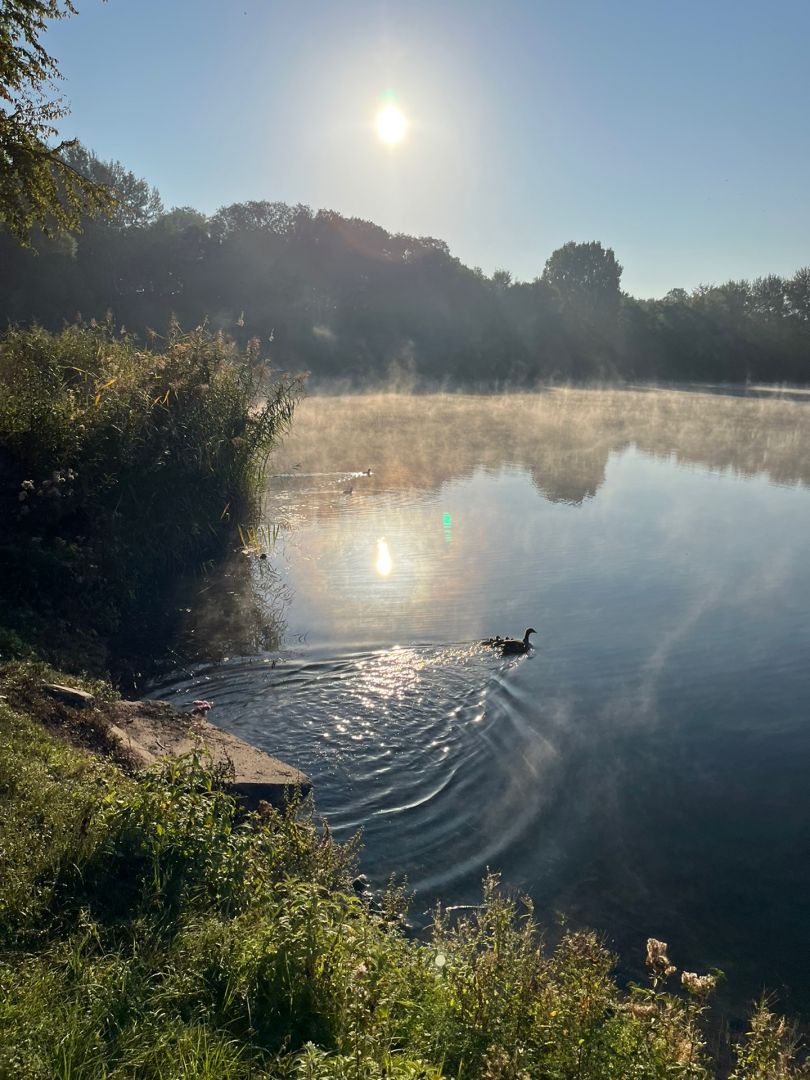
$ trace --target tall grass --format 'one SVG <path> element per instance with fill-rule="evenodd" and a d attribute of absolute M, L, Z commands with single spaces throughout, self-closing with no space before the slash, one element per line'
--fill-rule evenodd
<path fill-rule="evenodd" d="M 470 917 L 454 921 L 437 911 L 428 941 L 412 941 L 400 927 L 401 895 L 392 891 L 378 910 L 353 892 L 357 845 L 340 846 L 313 820 L 309 804 L 292 812 L 242 816 L 201 756 L 162 765 L 142 780 L 127 778 L 111 765 L 79 754 L 43 731 L 28 715 L 37 713 L 35 671 L 17 666 L 0 672 L 0 969 L 0 1076 L 36 1078 L 242 1078 L 526 1080 L 605 1080 L 609 1078 L 705 1078 L 719 1074 L 703 1042 L 712 978 L 692 974 L 679 981 L 662 942 L 651 942 L 648 985 L 621 991 L 612 978 L 612 957 L 594 933 L 568 931 L 555 949 L 547 948 L 529 906 L 507 895 L 493 876 L 485 882 L 481 906 Z M 807 1075 L 795 1063 L 788 1026 L 761 1006 L 736 1053 L 735 1080 L 780 1080 Z"/>
<path fill-rule="evenodd" d="M 108 325 L 76 326 L 54 335 L 40 329 L 7 331 L 0 340 L 0 558 L 6 570 L 1 587 L 8 650 L 14 636 L 72 664 L 71 642 L 80 636 L 84 667 L 103 666 L 107 641 L 144 630 L 142 625 L 169 596 L 172 578 L 218 552 L 234 523 L 246 517 L 272 446 L 290 423 L 298 389 L 296 380 L 272 378 L 254 343 L 243 353 L 221 336 L 199 329 L 187 334 L 172 326 L 166 339 L 154 338 L 146 350 Z"/>

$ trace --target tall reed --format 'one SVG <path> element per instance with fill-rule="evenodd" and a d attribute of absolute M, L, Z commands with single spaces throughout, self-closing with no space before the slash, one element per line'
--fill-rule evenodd
<path fill-rule="evenodd" d="M 242 352 L 229 341 L 202 328 L 185 334 L 174 324 L 165 339 L 154 336 L 146 349 L 108 325 L 70 326 L 56 336 L 41 329 L 10 329 L 0 339 L 0 558 L 4 567 L 0 608 L 5 613 L 6 651 L 15 640 L 38 646 L 71 665 L 71 643 L 80 637 L 91 668 L 94 648 L 103 660 L 105 642 L 134 630 L 133 621 L 147 622 L 170 594 L 173 579 L 218 552 L 236 523 L 248 521 L 269 453 L 291 420 L 301 382 L 272 373 L 253 342 Z"/>

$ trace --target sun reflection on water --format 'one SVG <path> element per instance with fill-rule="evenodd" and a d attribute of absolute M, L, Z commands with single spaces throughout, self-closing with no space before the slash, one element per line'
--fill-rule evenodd
<path fill-rule="evenodd" d="M 377 543 L 377 555 L 375 567 L 379 575 L 383 577 L 388 577 L 391 573 L 393 566 L 387 542 L 384 538 L 380 538 Z"/>

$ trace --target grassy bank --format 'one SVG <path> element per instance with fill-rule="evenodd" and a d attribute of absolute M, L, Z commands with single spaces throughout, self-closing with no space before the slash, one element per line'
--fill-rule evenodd
<path fill-rule="evenodd" d="M 718 1074 L 704 1043 L 711 981 L 673 971 L 658 944 L 650 947 L 650 984 L 622 992 L 611 978 L 612 957 L 592 933 L 566 932 L 555 949 L 545 949 L 529 908 L 503 894 L 494 878 L 485 882 L 481 909 L 455 923 L 437 912 L 428 942 L 414 942 L 400 928 L 401 896 L 392 891 L 378 913 L 352 890 L 356 848 L 338 845 L 304 813 L 242 817 L 202 759 L 173 763 L 140 780 L 64 741 L 70 709 L 55 714 L 36 691 L 43 671 L 29 665 L 6 665 L 0 682 L 0 1075 L 31 1078 L 168 1077 L 424 1078 L 480 1078 L 490 1080 L 704 1077 Z M 806 1075 L 792 1065 L 785 1026 L 763 1008 L 754 1017 L 751 1036 L 738 1048 L 734 1077 L 767 1080 Z"/>
<path fill-rule="evenodd" d="M 298 389 L 295 381 L 271 378 L 254 344 L 242 352 L 222 337 L 200 329 L 186 335 L 174 326 L 164 340 L 155 336 L 147 350 L 110 326 L 71 326 L 56 336 L 40 329 L 7 331 L 0 339 L 0 606 L 0 654 L 6 657 L 34 651 L 74 670 L 102 671 L 143 642 L 153 648 L 162 618 L 170 611 L 172 590 L 178 578 L 221 552 L 238 522 L 246 520 L 268 452 L 290 421 Z"/>

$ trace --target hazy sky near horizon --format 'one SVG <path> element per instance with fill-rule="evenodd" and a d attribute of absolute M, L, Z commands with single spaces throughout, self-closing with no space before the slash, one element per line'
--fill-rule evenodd
<path fill-rule="evenodd" d="M 114 158 L 158 187 L 167 206 L 190 205 L 206 213 L 233 202 L 255 198 L 300 203 L 374 221 L 392 231 L 439 237 L 467 265 L 510 269 L 519 280 L 536 278 L 552 250 L 569 240 L 598 240 L 614 249 L 625 270 L 622 287 L 637 296 L 661 295 L 673 287 L 792 271 L 810 262 L 810 142 L 808 138 L 810 2 L 798 0 L 518 0 L 157 0 L 78 0 L 79 16 L 53 25 L 44 42 L 66 76 L 61 88 L 72 109 L 60 133 L 78 137 L 104 159 Z M 393 93 L 412 125 L 401 145 L 387 148 L 376 135 L 373 119 L 385 92 Z"/>

